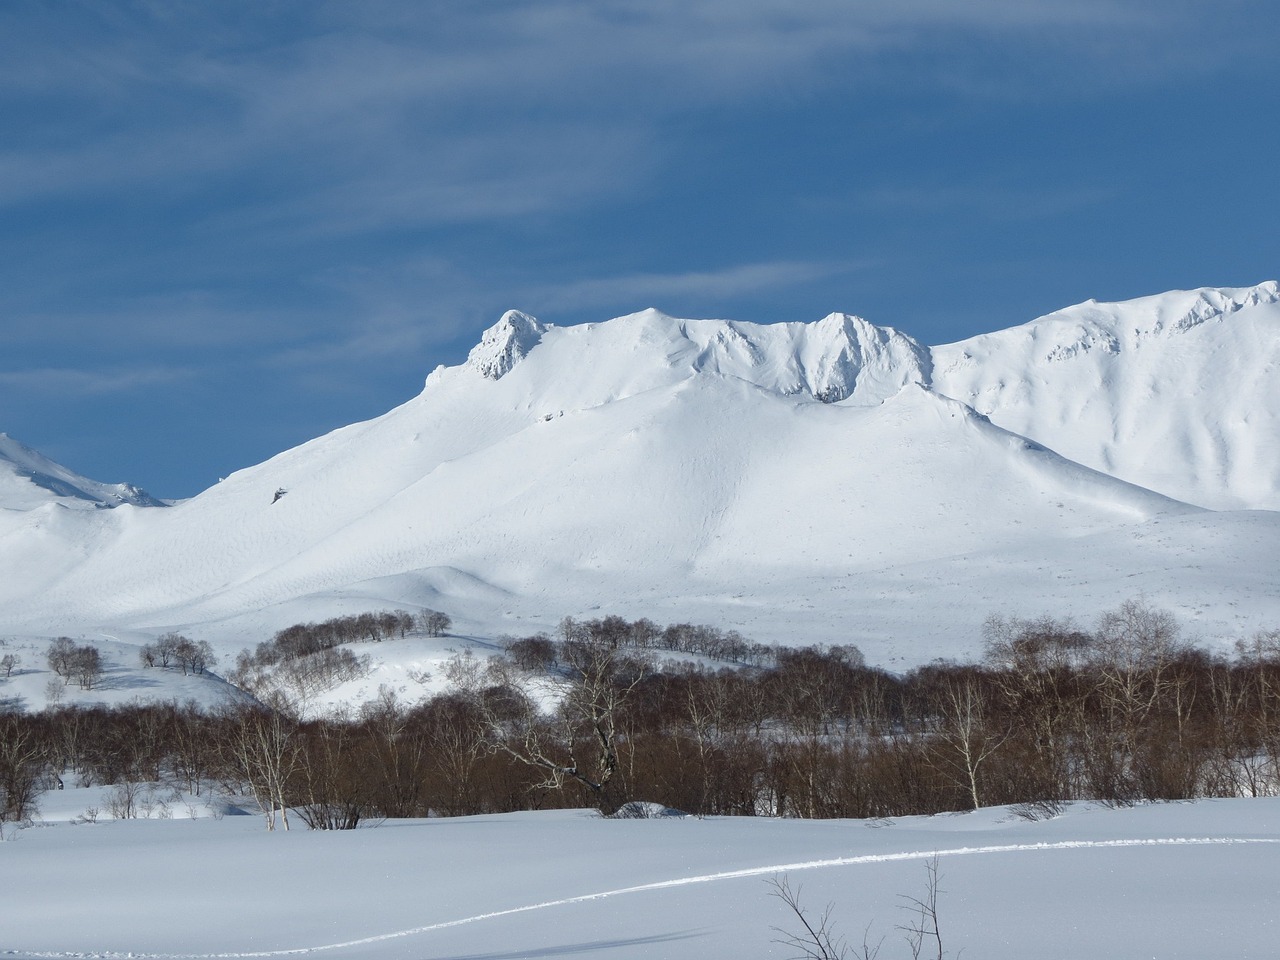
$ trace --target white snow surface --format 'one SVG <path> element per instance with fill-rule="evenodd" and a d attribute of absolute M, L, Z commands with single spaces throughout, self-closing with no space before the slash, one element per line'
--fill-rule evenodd
<path fill-rule="evenodd" d="M 564 617 L 608 613 L 710 623 L 768 642 L 856 642 L 874 663 L 901 664 L 976 653 L 987 614 L 1092 616 L 1138 594 L 1177 613 L 1193 633 L 1214 644 L 1280 623 L 1275 577 L 1280 551 L 1280 296 L 1273 282 L 1246 289 L 1176 292 L 1121 304 L 1082 304 L 1010 330 L 931 349 L 897 331 L 838 313 L 807 325 L 676 319 L 651 310 L 601 323 L 559 328 L 512 311 L 484 335 L 466 363 L 432 372 L 421 395 L 377 419 L 345 427 L 241 472 L 171 509 L 72 510 L 61 502 L 0 500 L 0 632 L 144 639 L 177 627 L 229 654 L 290 623 L 386 607 L 445 609 L 462 633 L 486 637 L 546 629 Z"/>
<path fill-rule="evenodd" d="M 910 921 L 902 897 L 925 895 L 927 862 L 937 856 L 939 923 L 947 956 L 1018 958 L 1140 957 L 1259 960 L 1274 957 L 1280 873 L 1280 799 L 1223 800 L 1110 809 L 1076 803 L 1055 819 L 1028 822 L 1004 808 L 892 821 L 807 821 L 740 818 L 607 820 L 582 810 L 395 822 L 349 832 L 266 832 L 259 816 L 232 816 L 237 808 L 188 797 L 173 801 L 171 818 L 73 823 L 77 803 L 104 804 L 91 790 L 45 795 L 51 821 L 19 831 L 7 825 L 0 847 L 0 887 L 6 891 L 0 958 L 344 957 L 354 960 L 575 957 L 745 960 L 795 955 L 772 941 L 799 925 L 770 891 L 769 878 L 785 876 L 815 917 L 830 902 L 835 929 L 857 947 L 865 934 L 886 960 L 910 955 L 895 926 Z"/>

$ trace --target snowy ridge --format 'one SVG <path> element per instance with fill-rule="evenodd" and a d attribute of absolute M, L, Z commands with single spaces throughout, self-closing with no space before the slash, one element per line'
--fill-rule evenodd
<path fill-rule="evenodd" d="M 603 323 L 559 329 L 517 311 L 510 311 L 486 331 L 468 356 L 467 366 L 490 380 L 500 380 L 546 339 L 549 350 L 558 354 L 561 367 L 568 352 L 589 355 L 598 368 L 602 363 L 616 385 L 621 386 L 619 360 L 651 364 L 658 373 L 677 378 L 700 374 L 737 378 L 786 396 L 802 392 L 825 403 L 853 398 L 855 402 L 877 403 L 909 383 L 927 381 L 930 362 L 927 347 L 891 328 L 877 326 L 853 315 L 834 313 L 814 323 L 757 324 L 737 321 L 677 319 L 651 309 Z M 625 388 L 606 399 L 616 399 L 629 393 Z"/>
<path fill-rule="evenodd" d="M 693 368 L 699 372 L 735 377 L 787 396 L 802 392 L 826 404 L 850 399 L 861 404 L 880 403 L 910 383 L 928 381 L 928 350 L 911 338 L 890 328 L 879 327 L 853 315 L 834 313 L 815 323 L 788 323 L 769 326 L 725 321 L 682 321 L 681 332 L 700 348 Z"/>
<path fill-rule="evenodd" d="M 106 484 L 85 478 L 58 464 L 6 434 L 0 432 L 0 508 L 28 509 L 55 499 L 62 501 L 78 501 L 108 508 L 127 503 L 136 506 L 166 506 L 142 489 L 128 483 Z"/>

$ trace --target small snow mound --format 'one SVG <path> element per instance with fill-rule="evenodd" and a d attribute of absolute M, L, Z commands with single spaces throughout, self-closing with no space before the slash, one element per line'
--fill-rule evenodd
<path fill-rule="evenodd" d="M 648 819 L 671 818 L 688 818 L 690 814 L 655 802 L 641 801 L 629 801 L 621 806 L 617 811 L 610 815 L 610 819 Z"/>
<path fill-rule="evenodd" d="M 480 341 L 468 354 L 468 364 L 489 380 L 497 380 L 505 375 L 539 343 L 549 326 L 528 315 L 518 311 L 511 310 L 506 312 L 498 322 L 484 332 Z"/>

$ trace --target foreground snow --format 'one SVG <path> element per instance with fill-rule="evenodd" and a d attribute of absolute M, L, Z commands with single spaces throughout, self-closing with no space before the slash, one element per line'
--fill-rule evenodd
<path fill-rule="evenodd" d="M 49 825 L 9 833 L 0 850 L 0 885 L 5 891 L 3 957 L 274 957 L 317 953 L 351 958 L 707 957 L 783 957 L 772 927 L 794 928 L 794 920 L 771 894 L 767 879 L 785 873 L 815 911 L 832 901 L 836 923 L 856 944 L 869 923 L 872 944 L 885 936 L 882 958 L 907 955 L 894 926 L 907 920 L 900 895 L 922 895 L 928 859 L 939 857 L 939 915 L 948 954 L 985 957 L 1274 957 L 1280 882 L 1280 799 L 1174 803 L 1113 810 L 1078 804 L 1056 819 L 1029 823 L 1005 809 L 890 822 L 709 819 L 605 820 L 583 811 L 396 822 L 348 833 L 266 833 L 258 817 Z M 64 816 L 67 805 L 49 800 L 49 813 Z"/>

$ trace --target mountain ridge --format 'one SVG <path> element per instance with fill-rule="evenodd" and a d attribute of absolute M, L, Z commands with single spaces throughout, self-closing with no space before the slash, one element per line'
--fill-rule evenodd
<path fill-rule="evenodd" d="M 137 486 L 127 483 L 108 484 L 86 478 L 53 461 L 7 434 L 0 431 L 0 484 L 4 490 L 4 506 L 15 510 L 23 502 L 29 507 L 45 503 L 51 496 L 60 502 L 80 501 L 104 508 L 113 508 L 122 504 L 144 507 L 162 507 L 168 505 Z"/>

